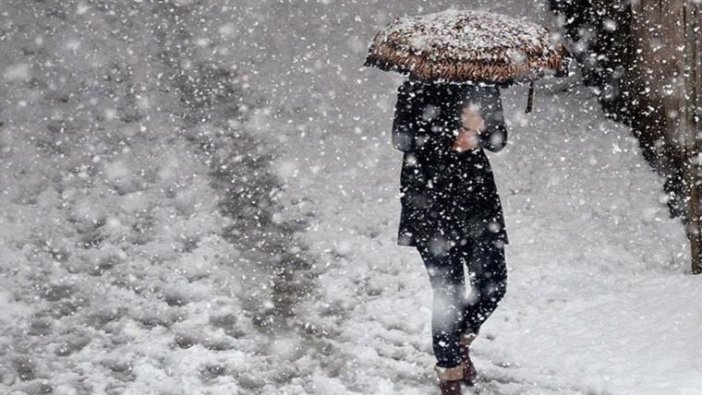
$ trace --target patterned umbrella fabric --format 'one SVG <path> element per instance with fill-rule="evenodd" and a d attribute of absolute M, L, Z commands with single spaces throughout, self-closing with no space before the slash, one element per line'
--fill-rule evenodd
<path fill-rule="evenodd" d="M 530 82 L 547 75 L 567 75 L 568 52 L 557 36 L 541 25 L 522 21 L 503 15 L 477 11 L 462 11 L 450 9 L 442 12 L 420 16 L 399 18 L 389 24 L 375 36 L 371 44 L 365 65 L 406 73 L 423 80 L 442 80 L 460 82 L 479 82 L 505 85 L 517 82 Z"/>

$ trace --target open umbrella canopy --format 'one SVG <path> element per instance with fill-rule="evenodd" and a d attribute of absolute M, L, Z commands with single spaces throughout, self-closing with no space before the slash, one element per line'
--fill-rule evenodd
<path fill-rule="evenodd" d="M 547 74 L 563 75 L 567 72 L 568 53 L 564 45 L 543 26 L 492 13 L 476 11 L 462 11 L 450 9 L 442 12 L 420 16 L 399 18 L 389 24 L 373 38 L 365 65 L 406 73 L 425 80 L 444 80 L 460 82 L 480 82 L 500 84 L 509 84 L 515 82 L 533 81 Z"/>

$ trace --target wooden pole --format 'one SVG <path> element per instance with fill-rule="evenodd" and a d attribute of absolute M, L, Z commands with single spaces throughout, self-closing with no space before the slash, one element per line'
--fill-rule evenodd
<path fill-rule="evenodd" d="M 702 274 L 702 260 L 700 256 L 702 232 L 700 228 L 700 219 L 699 200 L 700 196 L 699 171 L 699 144 L 702 131 L 700 127 L 702 124 L 700 121 L 702 101 L 700 98 L 702 81 L 702 60 L 700 54 L 700 40 L 702 25 L 700 22 L 702 15 L 700 8 L 699 2 L 690 1 L 688 5 L 690 16 L 688 19 L 687 38 L 687 44 L 690 48 L 690 57 L 688 61 L 690 65 L 690 73 L 688 76 L 688 92 L 687 96 L 688 108 L 687 114 L 688 118 L 688 123 L 695 138 L 695 145 L 697 156 L 696 169 L 697 169 L 695 186 L 697 209 L 696 216 L 698 223 L 697 255 L 695 260 L 692 261 L 692 274 Z"/>
<path fill-rule="evenodd" d="M 700 123 L 699 119 L 700 113 L 700 75 L 702 71 L 698 44 L 701 27 L 699 21 L 700 16 L 699 7 L 692 1 L 687 1 L 683 8 L 683 26 L 685 30 L 685 49 L 684 76 L 685 80 L 684 109 L 684 118 L 682 122 L 686 136 L 686 180 L 689 191 L 689 227 L 691 250 L 691 269 L 693 274 L 702 274 L 702 232 L 700 220 L 700 176 L 699 172 L 700 166 L 699 143 Z"/>

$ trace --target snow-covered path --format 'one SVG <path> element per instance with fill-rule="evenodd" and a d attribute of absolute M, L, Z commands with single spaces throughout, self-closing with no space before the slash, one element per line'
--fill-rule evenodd
<path fill-rule="evenodd" d="M 628 129 L 604 118 L 592 94 L 575 80 L 537 87 L 536 112 L 523 116 L 526 92 L 522 87 L 503 92 L 511 137 L 506 150 L 491 157 L 503 201 L 511 243 L 507 253 L 510 275 L 507 297 L 486 326 L 475 348 L 476 362 L 485 379 L 474 392 L 490 394 L 560 393 L 591 394 L 692 394 L 701 391 L 702 345 L 697 334 L 702 327 L 702 316 L 695 304 L 702 287 L 698 280 L 686 274 L 687 248 L 682 226 L 668 217 L 660 179 L 650 171 Z M 270 393 L 306 393 L 421 394 L 434 393 L 429 327 L 431 295 L 421 261 L 415 250 L 396 246 L 400 153 L 390 148 L 388 135 L 398 78 L 375 71 L 357 71 L 356 65 L 339 62 L 339 75 L 357 83 L 344 86 L 352 91 L 329 95 L 323 107 L 302 117 L 291 115 L 290 128 L 281 123 L 285 153 L 279 163 L 289 199 L 286 216 L 307 218 L 309 227 L 305 239 L 320 258 L 319 292 L 299 311 L 328 351 L 318 362 L 291 360 L 304 378 L 287 388 L 269 388 Z M 535 1 L 532 18 L 545 18 L 544 5 Z M 519 15 L 522 10 L 503 1 L 501 11 Z M 349 100 L 365 96 L 367 101 Z"/>
<path fill-rule="evenodd" d="M 391 150 L 389 134 L 398 76 L 360 68 L 371 33 L 396 15 L 438 11 L 457 4 L 452 1 L 314 1 L 242 0 L 99 3 L 72 0 L 25 5 L 21 0 L 8 1 L 2 19 L 5 57 L 0 62 L 0 334 L 0 394 L 117 394 L 436 394 L 429 333 L 431 292 L 417 251 L 396 246 L 401 153 Z M 680 222 L 668 218 L 659 180 L 644 163 L 629 130 L 604 119 L 592 94 L 575 79 L 537 86 L 536 113 L 524 116 L 525 88 L 503 92 L 511 136 L 507 149 L 491 158 L 504 205 L 511 244 L 507 251 L 510 271 L 507 297 L 485 328 L 473 351 L 484 379 L 472 392 L 486 394 L 698 394 L 702 386 L 702 317 L 698 305 L 701 283 L 687 273 L 687 247 Z M 460 7 L 492 10 L 548 24 L 545 0 L 463 1 Z M 280 194 L 268 170 L 268 154 L 277 155 L 274 166 L 284 184 Z M 292 240 L 296 222 L 309 251 Z"/>

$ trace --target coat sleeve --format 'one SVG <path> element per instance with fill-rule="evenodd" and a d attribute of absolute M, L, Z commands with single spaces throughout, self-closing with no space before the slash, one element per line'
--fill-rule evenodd
<path fill-rule="evenodd" d="M 415 137 L 414 112 L 411 88 L 407 82 L 406 82 L 398 88 L 397 100 L 395 110 L 391 136 L 393 148 L 405 152 L 411 152 L 414 148 Z"/>
<path fill-rule="evenodd" d="M 504 117 L 499 88 L 495 87 L 487 90 L 483 98 L 482 109 L 483 116 L 485 120 L 485 130 L 480 133 L 480 145 L 484 148 L 493 152 L 497 152 L 503 149 L 507 142 L 508 135 L 506 126 L 504 121 Z"/>

